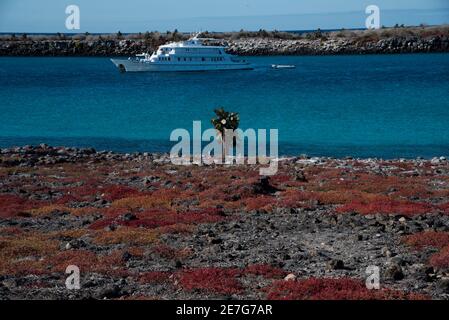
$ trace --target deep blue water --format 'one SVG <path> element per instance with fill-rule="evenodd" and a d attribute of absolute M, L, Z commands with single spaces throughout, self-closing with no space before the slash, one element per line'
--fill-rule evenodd
<path fill-rule="evenodd" d="M 198 73 L 120 73 L 107 58 L 0 58 L 0 147 L 46 142 L 53 145 L 87 146 L 123 152 L 138 151 L 168 151 L 173 143 L 169 141 L 170 132 L 176 128 L 192 129 L 192 120 L 203 120 L 203 127 L 208 127 L 215 107 L 221 106 L 241 114 L 241 128 L 279 128 L 280 153 L 289 155 L 305 153 L 311 155 L 377 157 L 387 158 L 449 155 L 449 54 L 409 55 L 294 57 L 248 57 L 258 67 L 253 71 Z M 274 70 L 268 67 L 273 63 L 298 65 L 296 69 Z"/>

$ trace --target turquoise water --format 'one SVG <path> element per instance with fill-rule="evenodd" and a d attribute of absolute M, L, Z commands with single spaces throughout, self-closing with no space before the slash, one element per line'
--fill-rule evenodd
<path fill-rule="evenodd" d="M 0 147 L 44 142 L 55 145 L 89 146 L 117 151 L 168 151 L 173 144 L 169 140 L 170 132 L 176 128 L 192 129 L 192 120 L 202 120 L 204 127 L 208 127 L 215 107 L 221 106 L 241 114 L 241 128 L 279 128 L 280 153 L 337 156 L 375 156 L 383 158 L 449 155 L 449 54 L 415 55 L 341 56 L 307 57 L 249 57 L 256 66 L 254 71 L 195 73 L 132 73 L 120 74 L 107 58 L 0 58 Z M 297 69 L 275 70 L 268 67 L 273 64 L 297 64 Z"/>

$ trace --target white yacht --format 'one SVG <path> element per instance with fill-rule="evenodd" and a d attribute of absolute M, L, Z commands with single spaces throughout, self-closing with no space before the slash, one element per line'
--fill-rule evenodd
<path fill-rule="evenodd" d="M 122 72 L 129 72 L 150 71 L 155 72 L 186 71 L 249 70 L 253 69 L 252 65 L 248 62 L 237 57 L 226 53 L 224 46 L 204 44 L 208 40 L 217 40 L 200 38 L 196 35 L 186 41 L 168 43 L 159 47 L 157 51 L 152 54 L 138 54 L 135 58 L 121 59 L 110 59 Z"/>

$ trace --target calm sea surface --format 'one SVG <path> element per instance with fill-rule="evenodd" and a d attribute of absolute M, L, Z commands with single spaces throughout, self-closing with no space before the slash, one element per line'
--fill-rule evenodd
<path fill-rule="evenodd" d="M 292 155 L 304 153 L 311 155 L 336 156 L 382 157 L 386 158 L 449 155 L 449 54 L 429 54 L 422 55 L 339 56 L 313 57 L 249 57 L 256 66 L 254 71 L 195 73 L 132 73 L 120 74 L 108 58 L 0 58 L 0 147 L 42 143 L 57 145 L 86 146 L 123 152 L 142 151 L 169 151 L 173 143 L 169 141 L 170 132 L 176 128 L 192 129 L 192 120 L 202 120 L 204 129 L 209 127 L 214 107 L 221 106 L 241 114 L 241 128 L 279 128 L 280 153 Z M 275 70 L 270 68 L 270 64 L 296 64 L 297 69 Z"/>

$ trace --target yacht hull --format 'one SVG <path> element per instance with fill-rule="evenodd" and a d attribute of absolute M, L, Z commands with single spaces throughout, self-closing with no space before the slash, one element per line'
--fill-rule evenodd
<path fill-rule="evenodd" d="M 244 62 L 235 62 L 211 64 L 193 64 L 159 63 L 154 63 L 136 60 L 116 59 L 111 59 L 115 66 L 119 68 L 120 71 L 125 72 L 188 72 L 211 71 L 243 70 L 252 70 L 253 68 L 251 64 Z"/>

